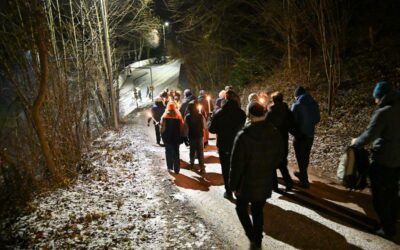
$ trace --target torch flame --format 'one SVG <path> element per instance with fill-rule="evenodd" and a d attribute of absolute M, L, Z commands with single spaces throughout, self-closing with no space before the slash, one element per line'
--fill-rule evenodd
<path fill-rule="evenodd" d="M 147 115 L 150 119 L 152 117 L 152 113 L 149 111 L 148 113 L 147 111 Z"/>
<path fill-rule="evenodd" d="M 265 103 L 265 99 L 261 97 L 260 99 L 259 97 L 259 101 L 262 105 L 263 104 Z"/>
<path fill-rule="evenodd" d="M 212 99 L 210 98 L 212 97 L 208 96 L 206 97 L 207 101 L 210 101 Z"/>
<path fill-rule="evenodd" d="M 202 107 L 203 106 L 199 104 L 197 107 L 200 113 L 201 113 Z"/>

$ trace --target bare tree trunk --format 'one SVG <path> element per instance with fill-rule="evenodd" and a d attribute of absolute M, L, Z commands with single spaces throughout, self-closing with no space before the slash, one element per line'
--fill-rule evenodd
<path fill-rule="evenodd" d="M 35 125 L 35 127 L 42 150 L 48 169 L 53 178 L 58 179 L 59 174 L 56 168 L 56 164 L 54 160 L 54 156 L 50 147 L 46 134 L 46 129 L 40 113 L 43 103 L 44 103 L 48 87 L 48 78 L 49 74 L 48 63 L 48 54 L 47 47 L 45 42 L 47 38 L 44 34 L 44 30 L 43 24 L 40 17 L 38 17 L 39 21 L 38 22 L 39 25 L 36 40 L 36 44 L 38 49 L 40 66 L 39 91 L 38 95 L 36 98 L 32 107 L 32 115 Z"/>
<path fill-rule="evenodd" d="M 118 121 L 116 105 L 115 94 L 113 84 L 113 73 L 112 68 L 111 51 L 109 41 L 109 35 L 108 22 L 107 9 L 104 3 L 104 0 L 100 0 L 101 6 L 102 17 L 103 21 L 104 35 L 105 42 L 106 54 L 108 73 L 109 86 L 111 95 L 111 106 L 114 125 L 114 126 L 117 130 L 119 126 Z"/>

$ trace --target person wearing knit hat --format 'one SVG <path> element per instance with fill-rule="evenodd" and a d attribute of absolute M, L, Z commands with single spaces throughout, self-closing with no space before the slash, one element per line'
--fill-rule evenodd
<path fill-rule="evenodd" d="M 258 101 L 258 97 L 257 93 L 250 93 L 248 97 L 248 103 L 246 109 L 246 114 L 247 116 L 246 120 L 245 125 L 249 125 L 251 122 L 249 116 L 249 110 L 250 106 L 253 102 L 257 102 Z"/>
<path fill-rule="evenodd" d="M 400 93 L 394 90 L 390 83 L 386 82 L 378 82 L 373 91 L 373 96 L 378 106 L 377 110 L 373 114 L 366 130 L 358 137 L 352 139 L 352 145 L 360 148 L 372 143 L 372 160 L 369 174 L 371 182 L 372 200 L 374 208 L 378 216 L 381 228 L 375 232 L 378 235 L 389 239 L 396 235 L 396 229 L 397 215 L 399 210 L 398 197 L 398 184 L 400 180 L 400 99 Z"/>
<path fill-rule="evenodd" d="M 247 126 L 237 133 L 232 150 L 230 178 L 229 179 L 229 185 L 236 197 L 236 212 L 247 236 L 250 242 L 250 249 L 259 249 L 262 243 L 264 218 L 263 217 L 263 209 L 267 198 L 270 198 L 272 193 L 272 182 L 273 174 L 284 154 L 283 149 L 283 142 L 281 136 L 276 128 L 270 123 L 266 123 L 264 120 L 265 113 L 264 108 L 259 102 L 250 103 L 248 116 L 251 116 L 251 123 Z M 250 219 L 248 209 L 249 203 L 252 218 Z"/>
<path fill-rule="evenodd" d="M 308 94 L 302 86 L 296 88 L 294 95 L 296 100 L 294 104 L 292 105 L 291 110 L 293 113 L 294 121 L 300 132 L 297 137 L 293 140 L 293 144 L 295 151 L 296 159 L 298 164 L 299 170 L 293 174 L 300 180 L 300 187 L 305 188 L 309 188 L 308 172 L 308 168 L 311 150 L 314 141 L 315 127 L 320 120 L 320 111 L 318 103 L 316 102 L 310 94 Z"/>
<path fill-rule="evenodd" d="M 382 99 L 384 96 L 392 90 L 392 85 L 389 83 L 385 81 L 382 81 L 377 83 L 373 91 L 373 97 L 378 100 Z M 377 102 L 378 104 L 378 101 Z"/>
<path fill-rule="evenodd" d="M 179 109 L 180 112 L 183 117 L 185 117 L 187 109 L 187 107 L 190 101 L 196 100 L 196 98 L 192 93 L 190 89 L 185 89 L 184 92 L 184 98 Z"/>
<path fill-rule="evenodd" d="M 161 118 L 163 114 L 165 111 L 165 107 L 163 101 L 161 97 L 157 97 L 156 99 L 155 97 L 155 102 L 152 107 L 148 119 L 147 124 L 149 127 L 151 119 L 153 122 L 154 128 L 155 126 L 156 141 L 158 145 L 161 145 L 160 123 Z"/>
<path fill-rule="evenodd" d="M 176 174 L 179 174 L 180 169 L 180 165 L 179 146 L 182 143 L 181 136 L 183 129 L 183 119 L 174 102 L 167 103 L 167 108 L 161 119 L 161 134 L 165 147 L 166 158 L 167 166 L 168 170 L 170 171 L 174 170 Z"/>

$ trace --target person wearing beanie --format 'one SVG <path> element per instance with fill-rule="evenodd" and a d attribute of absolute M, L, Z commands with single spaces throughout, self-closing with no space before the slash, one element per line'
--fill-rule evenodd
<path fill-rule="evenodd" d="M 320 122 L 320 111 L 318 103 L 315 101 L 311 95 L 307 93 L 303 87 L 300 86 L 296 88 L 294 95 L 295 97 L 295 103 L 292 105 L 291 110 L 293 113 L 294 121 L 299 130 L 298 136 L 294 138 L 293 145 L 295 150 L 295 154 L 299 169 L 294 174 L 300 181 L 300 187 L 305 188 L 309 188 L 308 171 L 309 160 L 312 146 L 313 145 L 315 129 L 316 124 Z"/>
<path fill-rule="evenodd" d="M 156 137 L 156 141 L 158 145 L 162 145 L 160 143 L 161 139 L 160 130 L 160 122 L 161 118 L 165 111 L 165 107 L 163 101 L 161 97 L 157 97 L 156 99 L 155 97 L 155 102 L 151 109 L 151 117 L 148 118 L 147 125 L 148 126 L 150 125 L 150 121 L 153 120 L 153 124 L 155 128 Z"/>
<path fill-rule="evenodd" d="M 247 118 L 246 119 L 245 126 L 250 124 L 251 122 L 250 118 L 249 117 L 249 109 L 250 105 L 254 102 L 257 102 L 258 101 L 258 97 L 257 93 L 250 93 L 248 97 L 248 103 L 246 109 Z"/>
<path fill-rule="evenodd" d="M 352 139 L 352 145 L 360 148 L 372 143 L 372 160 L 370 170 L 370 175 L 373 206 L 378 216 L 381 228 L 376 231 L 377 234 L 386 238 L 392 238 L 396 233 L 397 214 L 399 210 L 398 197 L 398 185 L 400 177 L 400 95 L 398 91 L 394 90 L 391 84 L 387 82 L 378 82 L 373 91 L 373 96 L 378 106 L 377 110 L 373 114 L 367 128 L 359 137 Z"/>
<path fill-rule="evenodd" d="M 235 138 L 232 153 L 229 185 L 236 197 L 236 211 L 239 219 L 250 242 L 250 249 L 257 248 L 261 248 L 264 218 L 263 217 L 263 209 L 267 198 L 271 197 L 273 184 L 273 175 L 284 154 L 282 138 L 277 129 L 270 123 L 266 123 L 264 120 L 265 113 L 264 108 L 259 102 L 252 102 L 249 106 L 249 111 L 247 115 L 251 118 L 251 123 L 240 131 Z M 249 203 L 252 218 L 250 219 L 248 209 Z"/>
<path fill-rule="evenodd" d="M 209 132 L 212 133 L 217 134 L 217 144 L 219 156 L 224 182 L 225 189 L 224 198 L 232 200 L 233 198 L 232 192 L 229 186 L 230 161 L 232 148 L 234 139 L 237 133 L 244 125 L 246 119 L 246 115 L 244 111 L 239 107 L 234 99 L 234 92 L 230 90 L 227 91 L 225 96 L 226 102 L 221 109 L 216 112 L 211 118 L 209 125 Z"/>
<path fill-rule="evenodd" d="M 289 132 L 294 136 L 296 136 L 297 129 L 296 128 L 293 115 L 286 102 L 283 101 L 283 94 L 279 92 L 275 92 L 271 94 L 272 104 L 268 109 L 268 112 L 266 118 L 266 122 L 270 122 L 277 128 L 281 135 L 283 140 L 284 146 L 284 156 L 280 162 L 278 167 L 285 182 L 286 187 L 286 191 L 290 191 L 293 186 L 293 181 L 289 173 L 287 165 L 288 163 L 287 157 L 288 155 L 288 150 Z M 273 187 L 276 191 L 278 188 L 278 181 L 276 171 L 274 173 Z"/>
<path fill-rule="evenodd" d="M 183 129 L 183 119 L 174 102 L 170 102 L 167 104 L 167 108 L 164 114 L 162 115 L 160 125 L 161 123 L 161 134 L 165 147 L 166 158 L 167 166 L 168 170 L 170 171 L 174 170 L 176 174 L 179 174 L 180 169 L 180 165 L 179 146 L 182 143 L 181 136 Z"/>
<path fill-rule="evenodd" d="M 179 109 L 180 112 L 183 117 L 185 117 L 187 111 L 187 107 L 189 103 L 190 102 L 196 100 L 196 98 L 192 93 L 190 89 L 185 89 L 184 92 L 184 98 Z"/>

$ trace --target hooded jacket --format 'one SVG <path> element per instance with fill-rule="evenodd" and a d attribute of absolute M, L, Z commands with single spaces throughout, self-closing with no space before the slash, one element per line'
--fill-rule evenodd
<path fill-rule="evenodd" d="M 316 124 L 320 122 L 320 112 L 318 103 L 308 94 L 305 94 L 298 96 L 296 102 L 292 105 L 291 110 L 293 113 L 294 119 L 297 126 L 302 134 L 308 137 L 314 137 Z"/>
<path fill-rule="evenodd" d="M 151 110 L 152 116 L 153 117 L 155 121 L 159 122 L 160 121 L 162 116 L 164 113 L 166 108 L 163 103 L 164 102 L 157 102 L 152 106 Z M 148 119 L 151 120 L 151 118 Z"/>
<path fill-rule="evenodd" d="M 196 103 L 194 101 L 189 103 L 188 108 L 188 112 L 184 119 L 185 121 L 185 132 L 187 129 L 188 133 L 188 138 L 191 139 L 199 139 L 203 137 L 203 130 L 205 129 L 206 125 L 205 119 L 203 115 L 199 113 L 199 112 L 196 107 Z"/>
<path fill-rule="evenodd" d="M 267 123 L 263 121 L 258 121 L 247 126 L 239 132 L 235 139 L 231 159 L 230 184 L 231 190 L 239 192 L 240 198 L 250 201 L 262 201 L 271 196 L 272 188 L 272 181 L 273 173 L 276 169 L 284 154 L 283 143 L 282 139 L 278 131 L 271 123 Z"/>
<path fill-rule="evenodd" d="M 400 168 L 400 94 L 395 91 L 391 91 L 380 100 L 378 109 L 374 112 L 367 128 L 355 141 L 355 146 L 362 147 L 372 142 L 373 149 L 372 156 L 372 161 L 381 166 L 389 168 Z"/>
<path fill-rule="evenodd" d="M 182 142 L 181 137 L 181 133 L 183 129 L 183 120 L 180 113 L 175 109 L 173 110 L 166 110 L 161 119 L 161 133 L 162 139 L 165 144 L 179 144 Z"/>
<path fill-rule="evenodd" d="M 183 117 L 185 117 L 187 113 L 187 107 L 189 103 L 190 102 L 196 100 L 196 97 L 194 96 L 190 93 L 190 95 L 184 97 L 183 101 L 182 102 L 179 110 Z"/>
<path fill-rule="evenodd" d="M 222 108 L 215 113 L 211 120 L 209 124 L 209 132 L 212 133 L 217 134 L 217 146 L 220 151 L 231 152 L 234 140 L 237 133 L 244 125 L 246 119 L 246 115 L 244 111 L 240 108 L 234 100 L 228 100 L 226 104 L 222 106 Z"/>

